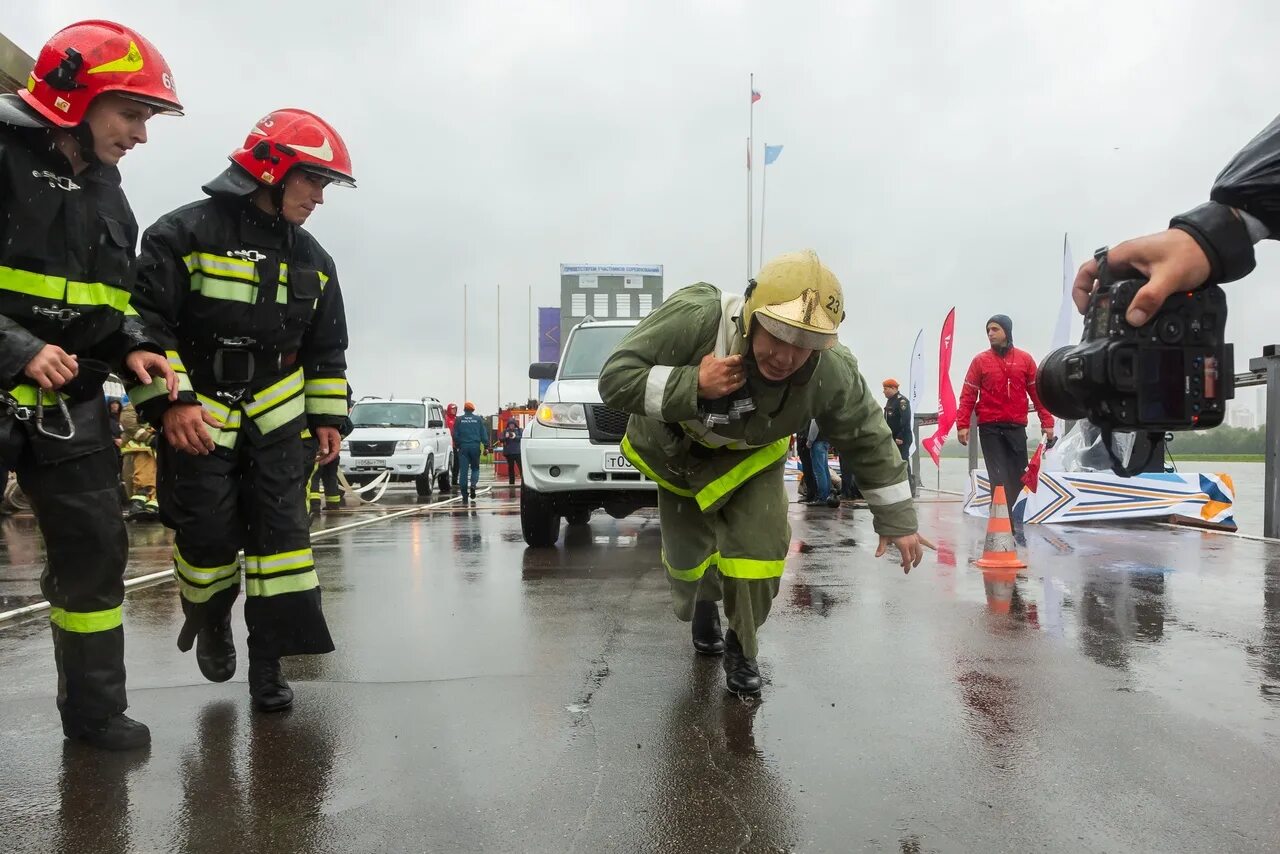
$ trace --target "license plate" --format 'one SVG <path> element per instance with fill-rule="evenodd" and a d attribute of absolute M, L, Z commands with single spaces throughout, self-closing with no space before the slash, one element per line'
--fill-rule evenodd
<path fill-rule="evenodd" d="M 622 453 L 605 453 L 603 463 L 603 469 L 606 471 L 636 471 L 635 467 Z"/>
<path fill-rule="evenodd" d="M 352 469 L 357 471 L 382 469 L 387 467 L 387 461 L 384 459 L 362 458 L 364 459 L 355 459 L 351 460 L 350 465 Z"/>

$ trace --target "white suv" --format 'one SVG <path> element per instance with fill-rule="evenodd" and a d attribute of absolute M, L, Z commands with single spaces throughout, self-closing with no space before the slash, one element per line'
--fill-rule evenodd
<path fill-rule="evenodd" d="M 409 399 L 383 399 L 365 397 L 355 404 L 350 415 L 354 431 L 341 443 L 340 464 L 342 472 L 353 485 L 364 485 L 383 471 L 390 469 L 392 481 L 413 481 L 419 496 L 430 496 L 434 483 L 438 478 L 441 491 L 448 491 L 450 466 L 452 461 L 452 438 L 445 424 L 444 410 L 439 401 L 433 398 Z"/>
<path fill-rule="evenodd" d="M 522 442 L 521 522 L 524 539 L 529 546 L 552 546 L 558 540 L 562 516 L 571 525 L 586 524 L 593 510 L 602 508 L 615 518 L 623 518 L 641 507 L 657 506 L 657 487 L 626 460 L 619 447 L 629 415 L 603 405 L 597 385 L 601 369 L 614 348 L 639 321 L 595 321 L 588 317 L 570 332 L 559 363 L 535 363 L 530 366 L 531 379 L 553 379 L 535 417 L 525 429 Z"/>

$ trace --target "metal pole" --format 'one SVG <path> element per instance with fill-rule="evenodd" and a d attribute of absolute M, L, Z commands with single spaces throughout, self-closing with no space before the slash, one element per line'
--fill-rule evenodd
<path fill-rule="evenodd" d="M 1264 348 L 1262 357 L 1250 360 L 1250 369 L 1254 371 L 1264 371 L 1266 376 L 1266 397 L 1265 401 L 1266 427 L 1264 458 L 1264 536 L 1271 538 L 1280 538 L 1280 345 L 1269 345 Z"/>
<path fill-rule="evenodd" d="M 767 183 L 767 162 L 762 165 L 762 201 L 759 254 L 759 263 L 756 270 L 763 265 L 763 242 L 765 230 L 765 222 Z M 766 143 L 765 147 L 766 151 L 768 147 Z"/>
<path fill-rule="evenodd" d="M 913 413 L 913 429 L 914 441 L 909 463 L 910 467 L 909 477 L 911 485 L 913 497 L 917 495 L 921 481 L 920 454 L 921 441 L 920 430 L 920 422 L 917 414 Z"/>
<path fill-rule="evenodd" d="M 978 465 L 978 426 L 976 413 L 971 416 L 970 425 L 968 451 L 968 471 L 971 472 L 977 469 Z"/>
<path fill-rule="evenodd" d="M 496 299 L 496 337 L 497 343 L 496 347 L 497 363 L 497 409 L 494 411 L 500 413 L 502 408 L 501 383 L 501 342 L 502 338 L 501 333 L 501 288 L 500 283 L 495 287 L 497 288 Z"/>
<path fill-rule="evenodd" d="M 527 333 L 527 349 L 528 363 L 532 365 L 533 359 L 533 347 L 532 343 L 533 337 L 532 287 L 532 285 L 528 285 L 528 314 L 526 331 Z M 533 380 L 526 380 L 527 386 L 528 398 L 533 398 Z"/>
<path fill-rule="evenodd" d="M 463 352 L 464 370 L 464 392 L 463 397 L 465 402 L 468 396 L 468 335 L 467 331 L 468 321 L 467 317 L 468 311 L 468 285 L 464 283 L 463 331 L 464 333 Z"/>

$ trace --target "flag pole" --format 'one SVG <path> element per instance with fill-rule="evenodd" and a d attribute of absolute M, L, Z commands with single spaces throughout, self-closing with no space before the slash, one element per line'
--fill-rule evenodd
<path fill-rule="evenodd" d="M 747 177 L 747 235 L 748 239 L 747 252 L 747 259 L 748 263 L 747 278 L 751 278 L 753 274 L 752 262 L 753 258 L 752 234 L 753 200 L 752 196 L 753 142 L 753 123 L 755 98 L 754 79 L 754 74 L 751 72 L 749 86 L 749 123 Z"/>
<path fill-rule="evenodd" d="M 499 282 L 496 286 L 496 309 L 495 313 L 496 327 L 497 388 L 497 404 L 496 413 L 500 413 L 502 408 L 501 399 L 501 342 L 502 338 L 501 331 L 501 287 Z"/>
<path fill-rule="evenodd" d="M 766 159 L 762 166 L 762 196 L 761 219 L 760 234 L 759 257 L 759 266 L 763 266 L 763 256 L 765 225 L 767 190 L 767 170 L 768 164 L 767 160 L 768 144 L 765 142 Z"/>
<path fill-rule="evenodd" d="M 463 347 L 464 365 L 464 392 L 463 397 L 465 402 L 467 397 L 468 375 L 467 335 L 468 289 L 468 285 L 464 283 L 463 329 L 464 337 Z"/>
<path fill-rule="evenodd" d="M 532 285 L 528 285 L 528 314 L 526 330 L 527 336 L 527 351 L 528 361 L 531 365 L 533 360 L 532 334 L 533 324 L 532 299 Z M 530 392 L 529 398 L 533 398 L 532 389 L 533 379 L 527 379 L 527 392 Z"/>

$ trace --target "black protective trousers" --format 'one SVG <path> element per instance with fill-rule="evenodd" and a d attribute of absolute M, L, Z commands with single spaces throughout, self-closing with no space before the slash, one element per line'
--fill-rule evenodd
<path fill-rule="evenodd" d="M 242 585 L 238 550 L 244 549 L 245 614 L 250 658 L 276 658 L 289 655 L 326 653 L 335 649 L 321 607 L 321 593 L 310 548 L 307 488 L 314 464 L 316 441 L 295 434 L 258 447 L 242 436 L 234 451 L 219 447 L 205 457 L 178 452 L 164 441 L 159 455 L 159 502 L 162 521 L 175 531 L 174 563 L 185 620 L 178 642 L 181 649 L 189 649 L 201 628 L 225 623 Z"/>
<path fill-rule="evenodd" d="M 310 502 L 323 502 L 330 509 L 340 508 L 343 494 L 339 482 L 339 460 L 335 459 L 326 465 L 315 465 L 310 481 L 309 496 Z"/>
<path fill-rule="evenodd" d="M 57 705 L 64 721 L 102 721 L 127 709 L 122 618 L 123 580 L 128 554 L 128 538 L 122 515 L 118 462 L 103 398 L 67 404 L 76 435 L 66 442 L 39 435 L 32 420 L 23 422 L 8 413 L 0 417 L 0 457 L 15 471 L 20 486 L 30 501 L 45 543 L 45 566 L 40 579 L 42 593 L 51 606 L 50 617 L 58 678 Z M 45 415 L 46 430 L 66 435 L 67 423 L 56 406 L 48 406 Z"/>
<path fill-rule="evenodd" d="M 1022 478 L 1029 462 L 1026 427 L 1022 425 L 995 423 L 978 425 L 978 435 L 993 494 L 996 486 L 1003 484 L 1012 527 L 1015 531 L 1021 528 L 1020 520 L 1014 518 L 1013 507 L 1022 489 Z"/>

